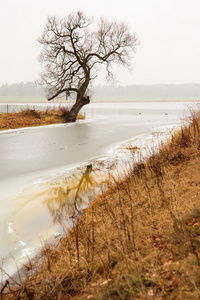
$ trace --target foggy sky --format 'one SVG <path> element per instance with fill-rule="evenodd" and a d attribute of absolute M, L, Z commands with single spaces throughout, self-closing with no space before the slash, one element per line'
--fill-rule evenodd
<path fill-rule="evenodd" d="M 103 16 L 111 21 L 123 21 L 127 22 L 132 32 L 138 35 L 140 43 L 131 66 L 133 70 L 132 74 L 119 67 L 115 69 L 115 74 L 117 78 L 117 83 L 122 85 L 133 84 L 179 83 L 200 83 L 200 20 L 199 16 L 200 6 L 200 0 L 83 0 L 36 0 L 32 1 L 28 0 L 1 0 L 0 11 L 0 84 L 7 83 L 34 81 L 38 80 L 40 69 L 38 59 L 41 49 L 37 40 L 38 37 L 42 32 L 48 16 L 55 15 L 59 17 L 64 17 L 73 12 L 80 10 L 84 11 L 88 16 L 93 16 L 96 18 Z M 96 81 L 96 83 L 106 84 L 103 74 Z"/>

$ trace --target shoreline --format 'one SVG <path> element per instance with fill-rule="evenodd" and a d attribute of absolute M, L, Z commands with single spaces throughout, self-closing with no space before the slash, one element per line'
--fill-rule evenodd
<path fill-rule="evenodd" d="M 84 174 L 83 170 L 87 165 L 91 164 L 94 166 L 93 173 L 95 178 L 95 172 L 97 172 L 97 179 L 98 177 L 99 168 L 101 168 L 101 172 L 108 172 L 114 161 L 115 161 L 115 168 L 112 175 L 105 174 L 103 180 L 100 176 L 98 183 L 96 182 L 98 189 L 101 187 L 101 181 L 104 182 L 106 177 L 115 176 L 115 181 L 120 176 L 120 169 L 125 168 L 128 170 L 132 155 L 131 154 L 134 148 L 135 161 L 135 165 L 139 161 L 139 157 L 143 157 L 143 160 L 146 160 L 145 155 L 146 149 L 154 148 L 154 150 L 159 147 L 159 143 L 161 143 L 161 140 L 166 141 L 167 137 L 169 137 L 169 129 L 165 129 L 164 131 L 155 132 L 151 132 L 136 136 L 134 139 L 128 139 L 121 142 L 116 145 L 112 146 L 106 156 L 100 156 L 94 157 L 87 161 L 84 161 L 76 166 L 72 168 L 61 171 L 58 171 L 58 173 L 52 172 L 52 176 L 47 178 L 43 183 L 38 182 L 35 188 L 35 181 L 33 185 L 27 186 L 23 193 L 20 191 L 20 198 L 29 197 L 33 197 L 34 194 L 34 199 L 37 199 L 37 193 L 41 194 L 41 188 L 42 190 L 46 187 L 46 194 L 52 185 L 55 186 L 60 186 L 60 182 L 61 182 L 68 177 Z M 51 237 L 44 241 L 45 244 L 49 245 L 50 242 L 55 239 L 56 241 L 67 235 L 60 231 L 58 236 L 55 237 L 57 230 L 53 232 Z M 27 252 L 28 257 L 32 259 L 36 259 L 37 257 L 41 257 L 41 249 L 37 250 L 33 250 L 35 254 L 32 255 Z M 16 262 L 18 261 L 19 264 L 26 264 L 27 259 L 24 257 L 17 258 Z M 85 208 L 85 205 L 78 207 L 78 213 L 83 211 L 90 206 L 89 202 Z M 14 273 L 10 272 L 9 275 L 16 280 L 18 277 L 18 272 L 17 269 Z M 99 194 L 98 190 L 92 201 L 93 202 L 97 196 L 105 192 L 105 190 L 100 193 Z M 10 129 L 11 132 L 19 129 Z M 29 191 L 28 195 L 25 194 L 27 190 Z M 20 274 L 23 274 L 23 269 L 22 272 L 20 270 Z M 32 192 L 30 192 L 30 188 L 32 188 Z M 153 140 L 154 135 L 156 139 Z M 39 248 L 42 246 L 40 244 Z M 95 189 L 95 187 L 91 187 Z M 88 189 L 86 192 L 88 193 Z"/>
<path fill-rule="evenodd" d="M 199 284 L 195 274 L 199 272 L 199 257 L 200 245 L 198 241 L 200 226 L 200 215 L 198 215 L 198 187 L 200 182 L 198 164 L 200 155 L 199 151 L 200 137 L 195 128 L 199 128 L 200 119 L 195 118 L 197 114 L 193 112 L 190 129 L 182 128 L 180 132 L 172 133 L 172 141 L 166 145 L 158 154 L 154 151 L 146 163 L 140 163 L 129 173 L 125 167 L 124 172 L 130 175 L 126 180 L 115 179 L 116 187 L 112 187 L 93 202 L 85 209 L 85 213 L 78 221 L 77 225 L 69 231 L 69 235 L 60 240 L 60 248 L 54 247 L 43 249 L 44 259 L 42 267 L 48 274 L 44 276 L 39 271 L 37 261 L 33 262 L 25 280 L 26 290 L 35 280 L 42 283 L 42 289 L 34 287 L 36 293 L 52 294 L 45 282 L 59 282 L 64 275 L 61 287 L 53 290 L 53 295 L 59 295 L 61 290 L 61 296 L 69 295 L 70 299 L 98 299 L 102 297 L 112 298 L 113 292 L 120 297 L 121 293 L 127 293 L 126 285 L 131 286 L 128 293 L 129 297 L 151 297 L 158 298 L 162 296 L 169 297 L 180 297 L 187 298 L 191 289 L 193 294 L 192 299 L 196 299 L 195 290 L 181 266 L 185 263 L 196 286 Z M 33 270 L 37 270 L 34 280 L 30 276 Z M 19 293 L 26 293 L 21 285 Z M 69 270 L 65 270 L 64 263 L 68 266 Z M 66 279 L 72 276 L 71 283 Z M 180 244 L 184 241 L 180 250 Z M 168 278 L 164 276 L 168 272 Z M 69 260 L 73 261 L 72 266 Z M 186 199 L 190 199 L 189 204 Z"/>
<path fill-rule="evenodd" d="M 199 164 L 200 160 L 199 145 L 200 136 L 193 135 L 193 121 L 190 126 L 181 129 L 184 135 L 177 132 L 172 134 L 173 139 L 161 149 L 159 153 L 154 153 L 145 164 L 141 163 L 133 168 L 126 180 L 116 180 L 116 185 L 97 198 L 89 207 L 85 209 L 85 214 L 78 220 L 77 225 L 71 229 L 68 235 L 60 240 L 59 247 L 53 246 L 43 250 L 44 260 L 42 265 L 36 261 L 32 262 L 23 284 L 16 288 L 12 287 L 12 291 L 21 295 L 27 295 L 30 291 L 39 298 L 44 295 L 49 299 L 57 297 L 68 297 L 72 299 L 110 299 L 114 296 L 130 298 L 163 298 L 198 299 L 199 294 L 195 287 L 199 288 L 199 282 L 200 266 L 199 261 L 200 243 L 198 239 L 200 227 L 200 214 L 198 214 L 199 200 Z M 35 274 L 30 270 L 38 270 Z M 4 291 L 6 297 L 6 287 Z"/>

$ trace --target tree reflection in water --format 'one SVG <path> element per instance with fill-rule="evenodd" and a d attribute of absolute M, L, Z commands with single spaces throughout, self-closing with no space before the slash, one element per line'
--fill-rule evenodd
<path fill-rule="evenodd" d="M 102 160 L 94 161 L 86 166 L 83 172 L 78 171 L 78 173 L 70 176 L 51 185 L 44 201 L 44 203 L 48 208 L 54 223 L 60 223 L 63 229 L 67 229 L 84 213 L 84 209 L 88 206 L 90 202 L 94 200 L 96 196 L 107 190 L 110 185 L 116 184 L 116 180 L 120 179 L 121 180 L 127 176 L 127 171 L 130 167 L 130 162 L 132 158 L 132 166 L 134 162 L 133 154 L 135 153 L 137 147 L 128 147 L 127 144 L 118 148 L 116 154 L 109 158 Z"/>
<path fill-rule="evenodd" d="M 70 225 L 71 221 L 73 224 L 75 219 L 76 220 L 84 213 L 83 209 L 87 207 L 89 203 L 93 200 L 98 191 L 97 190 L 95 194 L 95 189 L 101 189 L 100 186 L 103 188 L 107 181 L 105 180 L 101 180 L 101 175 L 94 171 L 92 164 L 88 164 L 84 172 L 80 175 L 74 175 L 69 178 L 62 183 L 51 188 L 50 189 L 44 203 L 48 208 L 51 215 L 52 215 L 54 223 L 59 223 L 63 226 Z"/>

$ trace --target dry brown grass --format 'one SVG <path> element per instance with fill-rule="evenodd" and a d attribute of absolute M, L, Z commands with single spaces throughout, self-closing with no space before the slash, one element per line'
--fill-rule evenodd
<path fill-rule="evenodd" d="M 196 111 L 192 116 L 190 126 L 183 126 L 180 131 L 172 135 L 171 142 L 161 148 L 159 153 L 153 153 L 151 158 L 145 164 L 139 164 L 131 169 L 125 181 L 115 181 L 115 186 L 111 186 L 108 191 L 96 198 L 67 236 L 61 239 L 58 245 L 44 248 L 42 261 L 33 261 L 25 278 L 16 287 L 7 286 L 2 293 L 2 299 L 200 299 L 200 207 L 199 203 L 200 195 L 200 115 Z M 34 271 L 31 275 L 30 268 Z"/>
<path fill-rule="evenodd" d="M 1 114 L 0 117 L 0 130 L 13 129 L 32 126 L 37 126 L 54 124 L 65 123 L 67 122 L 67 112 L 68 112 L 67 108 L 61 107 L 58 109 L 42 111 L 38 111 L 33 109 L 27 109 L 17 113 Z M 84 116 L 80 113 L 77 118 L 78 119 L 84 119 Z"/>

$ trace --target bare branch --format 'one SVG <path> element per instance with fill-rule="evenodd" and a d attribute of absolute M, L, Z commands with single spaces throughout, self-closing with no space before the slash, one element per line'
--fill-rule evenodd
<path fill-rule="evenodd" d="M 112 77 L 111 67 L 113 63 L 118 63 L 126 67 L 130 67 L 130 60 L 138 45 L 138 40 L 137 36 L 130 33 L 127 26 L 123 23 L 111 22 L 101 19 L 99 24 L 95 28 L 91 18 L 86 17 L 81 11 L 70 15 L 65 19 L 59 19 L 55 17 L 49 17 L 43 33 L 39 39 L 39 42 L 43 48 L 40 58 L 43 67 L 43 71 L 41 75 L 41 82 L 46 88 L 48 100 L 54 99 L 61 94 L 65 93 L 76 92 L 76 102 L 87 97 L 87 91 L 89 87 L 90 81 L 96 78 L 97 67 L 103 64 L 106 68 L 107 76 Z"/>

